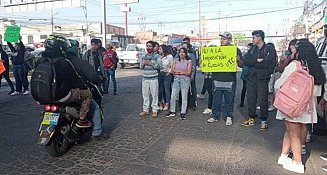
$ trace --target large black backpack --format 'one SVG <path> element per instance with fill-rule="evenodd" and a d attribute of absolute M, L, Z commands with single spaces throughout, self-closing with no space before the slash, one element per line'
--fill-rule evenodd
<path fill-rule="evenodd" d="M 46 58 L 41 58 L 38 62 L 34 71 L 31 78 L 31 93 L 34 99 L 40 103 L 41 104 L 50 104 L 55 102 L 56 98 L 55 96 L 57 83 L 56 78 L 56 73 L 55 66 L 54 64 L 60 60 L 65 59 L 63 58 L 52 58 L 54 59 Z"/>

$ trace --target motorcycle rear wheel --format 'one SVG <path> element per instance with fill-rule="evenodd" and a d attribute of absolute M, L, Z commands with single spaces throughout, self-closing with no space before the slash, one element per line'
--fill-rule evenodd
<path fill-rule="evenodd" d="M 54 157 L 58 157 L 63 155 L 68 151 L 70 143 L 66 137 L 60 133 L 61 132 L 57 130 L 54 134 L 50 141 L 45 147 L 46 152 L 51 156 Z"/>

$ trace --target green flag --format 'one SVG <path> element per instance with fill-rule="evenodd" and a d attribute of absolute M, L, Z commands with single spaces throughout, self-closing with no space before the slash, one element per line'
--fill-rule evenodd
<path fill-rule="evenodd" d="M 6 26 L 6 29 L 4 37 L 4 41 L 11 42 L 13 42 L 18 43 L 20 34 L 20 29 L 22 29 L 18 26 Z"/>

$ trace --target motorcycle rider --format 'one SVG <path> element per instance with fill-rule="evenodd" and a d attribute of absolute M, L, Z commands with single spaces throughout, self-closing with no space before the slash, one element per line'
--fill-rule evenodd
<path fill-rule="evenodd" d="M 47 58 L 53 59 L 58 58 L 63 58 L 53 63 L 56 71 L 56 77 L 57 83 L 55 95 L 56 99 L 55 98 L 56 103 L 62 103 L 66 104 L 78 102 L 82 103 L 80 110 L 80 115 L 79 113 L 80 118 L 76 124 L 77 127 L 84 128 L 91 127 L 92 123 L 85 118 L 89 110 L 90 104 L 92 98 L 92 94 L 90 90 L 78 75 L 74 69 L 73 65 L 66 59 L 66 52 L 70 45 L 69 41 L 64 37 L 56 35 L 50 35 L 45 42 L 45 50 L 42 54 L 42 57 Z"/>
<path fill-rule="evenodd" d="M 70 43 L 71 47 L 68 48 L 66 53 L 66 57 L 74 66 L 78 74 L 89 88 L 91 89 L 93 98 L 100 95 L 101 96 L 97 90 L 95 89 L 97 84 L 101 83 L 103 81 L 101 78 L 91 65 L 85 60 L 79 58 L 79 42 L 75 40 L 69 39 L 68 39 Z M 89 115 L 91 119 L 92 118 L 93 125 L 93 129 L 92 136 L 97 136 L 101 135 L 102 130 L 101 121 L 100 109 L 99 106 L 94 99 L 91 100 Z"/>

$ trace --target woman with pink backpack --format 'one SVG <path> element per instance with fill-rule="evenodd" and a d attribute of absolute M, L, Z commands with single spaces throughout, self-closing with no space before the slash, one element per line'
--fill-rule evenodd
<path fill-rule="evenodd" d="M 318 58 L 313 44 L 306 39 L 300 39 L 295 46 L 298 52 L 297 53 L 294 60 L 286 66 L 280 78 L 275 82 L 276 98 L 274 105 L 278 110 L 277 111 L 276 119 L 281 120 L 285 120 L 286 130 L 284 136 L 282 148 L 282 152 L 278 160 L 278 165 L 283 165 L 283 168 L 298 173 L 304 173 L 304 167 L 301 156 L 302 149 L 301 138 L 301 128 L 305 128 L 304 124 L 317 123 L 317 114 L 316 110 L 317 102 L 316 97 L 321 95 L 321 90 L 322 86 L 326 81 L 325 75 L 321 66 L 321 62 Z M 289 93 L 294 95 L 296 93 L 296 86 L 292 89 L 285 89 L 286 86 L 291 87 L 289 82 L 297 80 L 296 74 L 300 74 L 300 71 L 305 76 L 304 68 L 307 68 L 308 72 L 307 76 L 311 76 L 312 80 L 312 84 L 297 90 L 303 90 L 303 88 L 307 88 L 312 92 L 309 92 L 309 100 L 303 109 L 303 105 L 297 107 L 301 109 L 291 109 L 286 111 L 281 101 L 278 101 L 278 93 Z M 293 154 L 293 160 L 288 157 L 288 153 L 291 147 L 292 148 Z M 310 79 L 301 78 L 304 80 L 308 80 L 310 83 Z M 285 100 L 285 98 L 281 98 L 280 100 Z M 302 85 L 306 83 L 302 83 Z"/>

